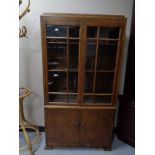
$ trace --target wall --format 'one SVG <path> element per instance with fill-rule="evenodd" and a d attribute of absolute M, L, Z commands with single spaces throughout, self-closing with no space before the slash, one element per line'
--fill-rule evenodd
<path fill-rule="evenodd" d="M 40 15 L 45 12 L 50 12 L 73 13 L 82 13 L 105 14 L 112 14 L 123 15 L 127 17 L 127 21 L 126 40 L 124 54 L 123 64 L 121 74 L 121 79 L 119 93 L 121 94 L 123 91 L 124 79 L 126 63 L 127 50 L 130 31 L 131 19 L 132 12 L 133 0 L 47 0 L 45 1 L 31 0 L 31 5 L 30 7 L 31 11 L 20 21 L 20 25 L 26 25 L 28 30 L 28 38 L 23 38 L 19 40 L 19 72 L 20 76 L 19 87 L 27 87 L 32 90 L 32 94 L 25 99 L 25 110 L 26 118 L 31 121 L 38 125 L 43 126 L 44 125 L 43 96 L 43 90 L 42 67 L 41 43 L 40 31 Z"/>

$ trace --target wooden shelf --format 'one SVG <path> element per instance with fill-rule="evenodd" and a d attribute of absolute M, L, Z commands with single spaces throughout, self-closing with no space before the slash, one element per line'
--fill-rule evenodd
<path fill-rule="evenodd" d="M 79 93 L 74 93 L 70 92 L 66 93 L 67 92 L 48 92 L 48 94 L 56 94 L 69 95 L 77 95 Z"/>
<path fill-rule="evenodd" d="M 51 44 L 68 44 L 66 40 L 66 42 L 53 42 L 49 41 L 46 43 Z M 79 44 L 79 42 L 69 42 L 69 44 Z"/>
<path fill-rule="evenodd" d="M 98 39 L 98 40 L 109 41 L 119 41 L 119 39 L 106 38 L 91 38 L 87 38 L 87 40 L 92 40 L 96 41 Z"/>
<path fill-rule="evenodd" d="M 71 72 L 78 72 L 78 69 L 71 69 L 67 70 L 67 68 L 62 68 L 58 69 L 50 69 L 47 71 L 52 72 L 68 72 L 66 71 Z"/>
<path fill-rule="evenodd" d="M 52 72 L 67 72 L 67 69 L 65 67 L 64 69 L 62 68 L 58 69 L 50 69 L 47 71 Z"/>
<path fill-rule="evenodd" d="M 66 57 L 58 56 L 59 57 L 54 56 L 54 57 L 51 58 L 54 59 L 68 59 Z M 49 62 L 50 61 L 54 61 L 50 59 L 48 59 L 48 64 Z"/>
<path fill-rule="evenodd" d="M 116 71 L 114 70 L 97 70 L 96 72 L 99 73 L 114 73 Z M 86 70 L 86 72 L 95 72 L 94 70 Z"/>
<path fill-rule="evenodd" d="M 79 38 L 73 37 L 56 37 L 46 36 L 46 39 L 68 39 L 79 40 Z"/>
<path fill-rule="evenodd" d="M 105 96 L 111 96 L 113 94 L 111 93 L 84 93 L 84 97 L 85 95 L 89 95 L 92 96 L 90 95 L 94 96 L 92 95 Z"/>

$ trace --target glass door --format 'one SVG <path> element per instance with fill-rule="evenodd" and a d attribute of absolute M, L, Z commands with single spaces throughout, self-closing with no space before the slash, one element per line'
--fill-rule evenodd
<path fill-rule="evenodd" d="M 59 104 L 65 103 L 63 104 L 70 103 L 77 103 L 77 99 L 78 73 L 78 67 L 79 47 L 79 26 L 69 25 L 46 25 L 46 35 L 47 51 L 47 55 L 48 61 L 47 59 L 48 67 L 48 103 L 61 103 Z"/>
<path fill-rule="evenodd" d="M 87 33 L 85 59 L 85 70 L 84 91 L 84 103 L 91 104 L 111 104 L 112 100 L 113 90 L 113 86 L 115 71 L 115 67 L 117 51 L 118 44 L 119 38 L 119 28 L 117 27 L 102 27 L 88 26 L 87 29 Z"/>

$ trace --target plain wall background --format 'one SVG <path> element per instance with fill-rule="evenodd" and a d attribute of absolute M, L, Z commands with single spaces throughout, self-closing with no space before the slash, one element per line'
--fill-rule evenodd
<path fill-rule="evenodd" d="M 30 96 L 26 98 L 24 106 L 26 118 L 40 126 L 44 126 L 44 106 L 43 89 L 42 66 L 42 60 L 41 45 L 40 22 L 40 15 L 45 12 L 75 13 L 105 14 L 116 15 L 123 15 L 127 18 L 126 39 L 124 50 L 123 64 L 122 66 L 120 83 L 119 92 L 121 94 L 123 93 L 124 83 L 125 70 L 126 66 L 127 51 L 130 32 L 131 20 L 133 4 L 133 0 L 75 0 L 31 0 L 30 13 L 27 13 L 25 17 L 20 21 L 20 26 L 25 25 L 28 31 L 28 38 L 21 38 L 19 41 L 19 87 L 26 87 L 30 88 L 32 92 Z"/>

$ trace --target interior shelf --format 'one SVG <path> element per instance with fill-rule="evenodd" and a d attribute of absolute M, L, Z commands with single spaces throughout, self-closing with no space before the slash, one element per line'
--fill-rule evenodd
<path fill-rule="evenodd" d="M 73 39 L 77 40 L 80 38 L 72 37 L 58 37 L 46 36 L 46 39 L 71 39 L 75 40 Z"/>
<path fill-rule="evenodd" d="M 57 69 L 50 69 L 47 71 L 52 72 L 78 72 L 78 69 L 71 69 L 67 70 L 67 68 L 59 68 Z"/>
<path fill-rule="evenodd" d="M 91 96 L 95 95 L 102 96 L 112 95 L 112 93 L 84 93 L 84 95 L 91 95 L 89 96 L 93 95 Z"/>
<path fill-rule="evenodd" d="M 79 93 L 74 93 L 70 92 L 66 93 L 68 92 L 48 92 L 48 94 L 58 94 L 71 95 L 77 95 Z"/>
<path fill-rule="evenodd" d="M 87 40 L 92 40 L 96 41 L 98 39 L 98 40 L 109 41 L 119 41 L 119 39 L 106 38 L 91 38 L 87 38 Z"/>
<path fill-rule="evenodd" d="M 101 72 L 110 73 L 108 72 L 112 73 L 116 71 L 114 70 L 96 70 L 97 73 L 98 72 L 101 73 L 99 72 L 103 73 Z M 95 72 L 95 71 L 95 70 L 84 70 L 87 72 Z"/>

